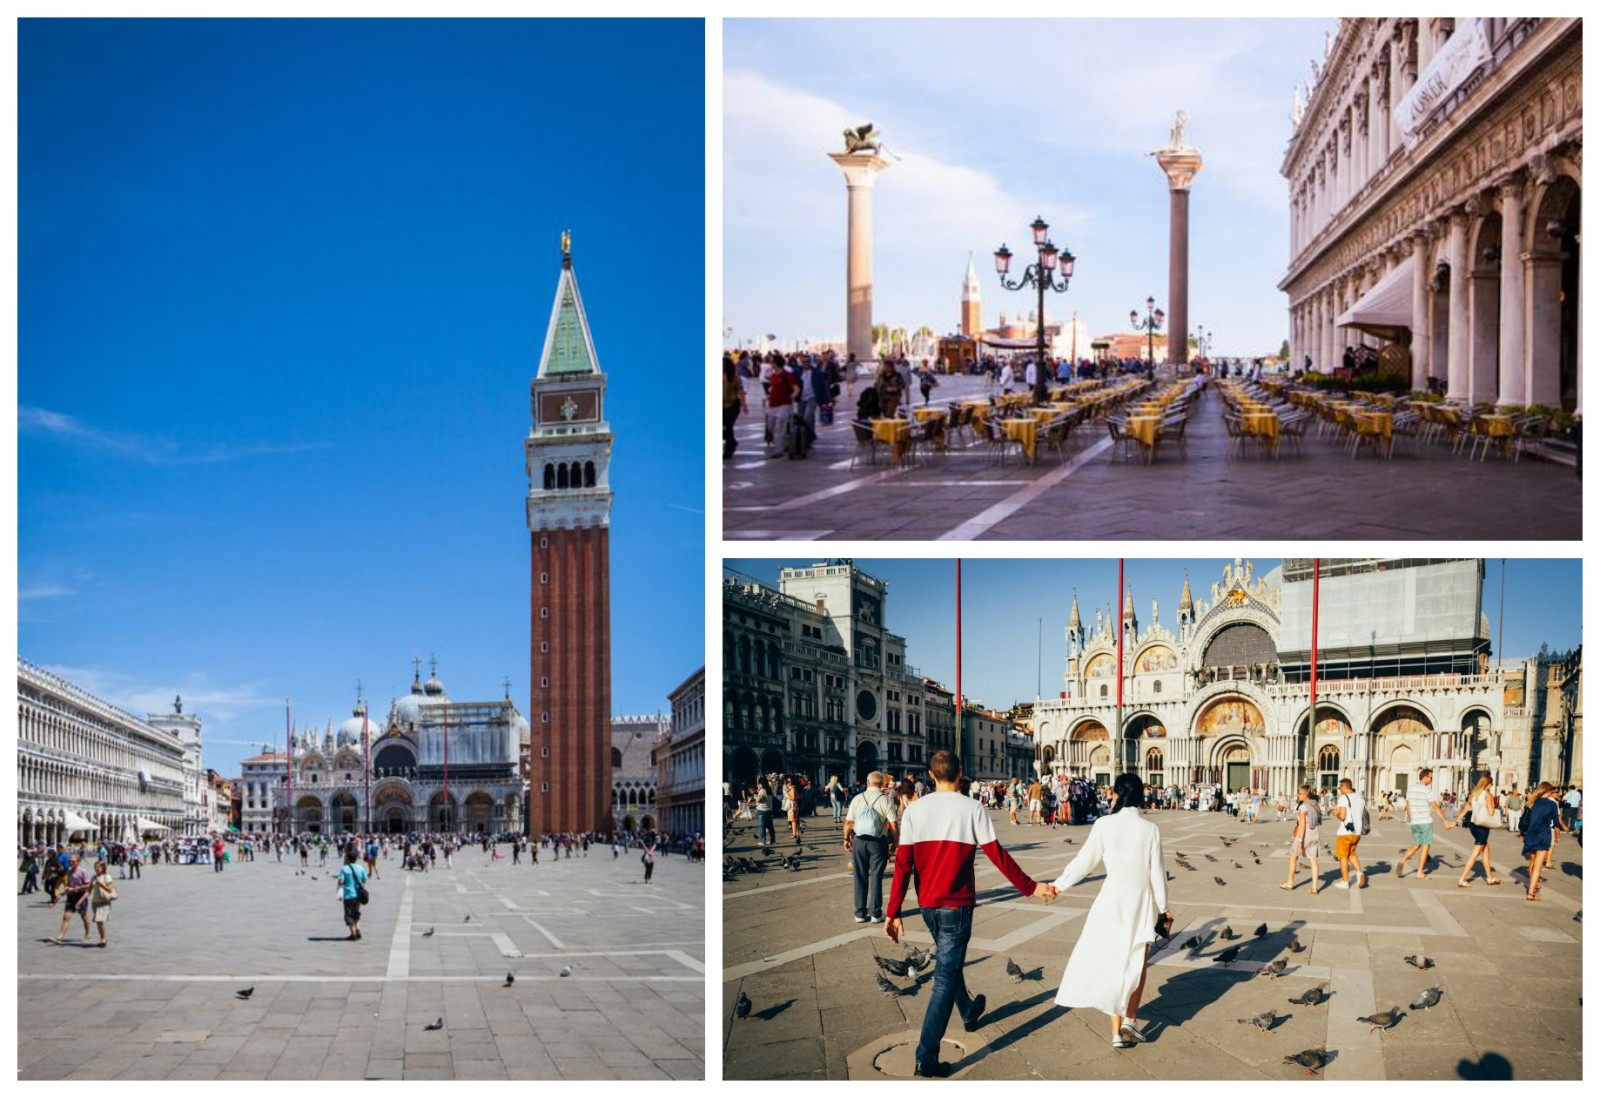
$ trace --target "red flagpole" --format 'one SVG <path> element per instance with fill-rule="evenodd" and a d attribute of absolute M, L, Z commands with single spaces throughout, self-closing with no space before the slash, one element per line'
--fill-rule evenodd
<path fill-rule="evenodd" d="M 1314 558 L 1312 623 L 1311 630 L 1310 710 L 1308 717 L 1308 731 L 1306 750 L 1308 756 L 1314 744 L 1318 672 L 1317 667 L 1320 591 L 1320 558 Z M 1302 781 L 1304 781 L 1304 771 L 1306 760 L 1302 758 Z"/>
<path fill-rule="evenodd" d="M 366 828 L 369 833 L 373 830 L 371 826 L 370 771 L 370 739 L 369 730 L 370 724 L 365 703 L 362 707 L 363 725 L 363 753 L 364 765 L 363 769 Z"/>
<path fill-rule="evenodd" d="M 955 711 L 956 719 L 956 744 L 958 761 L 965 765 L 964 746 L 962 741 L 963 723 L 962 670 L 962 638 L 961 561 L 958 557 L 955 562 L 956 566 L 956 683 Z"/>
<path fill-rule="evenodd" d="M 292 786 L 292 727 L 291 722 L 290 699 L 286 696 L 285 702 L 286 736 L 286 803 L 288 827 L 288 832 L 292 837 L 294 833 Z"/>
<path fill-rule="evenodd" d="M 1116 728 L 1112 738 L 1115 752 L 1114 773 L 1121 773 L 1124 768 L 1124 759 L 1125 747 L 1122 741 L 1123 676 L 1124 617 L 1121 611 L 1124 587 L 1124 559 L 1119 557 L 1117 595 L 1113 605 L 1117 623 L 1116 714 Z"/>
<path fill-rule="evenodd" d="M 451 806 L 449 795 L 448 776 L 448 733 L 449 729 L 448 712 L 448 701 L 442 706 L 444 717 L 444 747 L 443 770 L 443 789 L 446 800 L 444 811 L 448 812 Z M 450 833 L 455 831 L 455 821 L 451 812 L 450 817 Z"/>

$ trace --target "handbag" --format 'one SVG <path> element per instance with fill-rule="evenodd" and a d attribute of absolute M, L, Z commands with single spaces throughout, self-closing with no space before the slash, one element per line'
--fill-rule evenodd
<path fill-rule="evenodd" d="M 1472 816 L 1473 823 L 1481 827 L 1499 829 L 1504 827 L 1504 818 L 1497 804 L 1490 798 L 1484 797 L 1485 802 L 1489 805 L 1489 811 L 1485 813 L 1478 811 L 1475 806 Z"/>
<path fill-rule="evenodd" d="M 368 904 L 370 900 L 370 896 L 363 883 L 358 883 L 356 897 L 361 906 Z"/>

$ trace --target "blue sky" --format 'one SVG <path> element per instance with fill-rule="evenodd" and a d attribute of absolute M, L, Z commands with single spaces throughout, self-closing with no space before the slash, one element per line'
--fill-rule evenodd
<path fill-rule="evenodd" d="M 438 655 L 440 677 L 457 699 L 528 698 L 529 556 L 522 446 L 529 424 L 529 391 L 559 274 L 559 232 L 571 229 L 577 275 L 603 370 L 613 431 L 613 708 L 618 713 L 665 710 L 665 694 L 703 662 L 703 445 L 701 432 L 662 427 L 702 419 L 702 388 L 662 380 L 702 373 L 704 33 L 701 21 L 22 21 L 19 37 L 18 651 L 133 711 L 164 710 L 178 691 L 206 723 L 207 763 L 228 774 L 262 737 L 283 737 L 283 697 L 292 697 L 296 723 L 344 719 L 359 679 L 380 710 L 409 686 L 412 656 Z M 687 320 L 695 340 L 660 340 Z"/>
<path fill-rule="evenodd" d="M 969 251 L 979 272 L 985 324 L 1032 309 L 1035 292 L 1005 292 L 997 284 L 991 253 L 1003 242 L 1022 254 L 1036 214 L 1051 224 L 1053 240 L 1079 257 L 1070 291 L 1047 299 L 1047 318 L 1077 313 L 1094 335 L 1127 330 L 1128 312 L 1152 295 L 1166 305 L 1168 193 L 1149 151 L 1165 143 L 1178 108 L 1190 115 L 1188 138 L 1207 158 L 1191 197 L 1190 325 L 1211 329 L 1217 355 L 1276 353 L 1287 333 L 1286 300 L 1275 288 L 1288 263 L 1287 185 L 1278 172 L 1291 130 L 1292 95 L 1336 20 L 849 20 L 827 21 L 729 20 L 724 23 L 724 322 L 734 338 L 843 338 L 846 194 L 840 172 L 824 155 L 842 149 L 841 130 L 871 120 L 898 161 L 878 178 L 875 201 L 875 319 L 884 324 L 947 332 L 958 326 L 959 297 Z"/>
<path fill-rule="evenodd" d="M 968 696 L 1000 709 L 1034 697 L 1041 680 L 1044 693 L 1059 691 L 1065 656 L 1064 633 L 1075 588 L 1083 617 L 1092 632 L 1096 606 L 1108 611 L 1116 602 L 1117 560 L 986 560 L 962 562 L 963 686 Z M 952 686 L 955 680 L 954 636 L 955 566 L 952 560 L 856 559 L 857 567 L 888 582 L 887 628 L 906 637 L 906 662 L 920 672 Z M 1505 563 L 1505 659 L 1533 656 L 1544 642 L 1556 651 L 1576 647 L 1581 641 L 1580 566 L 1577 560 L 1512 559 Z M 1223 559 L 1128 559 L 1123 566 L 1141 623 L 1148 623 L 1152 598 L 1158 599 L 1161 624 L 1173 629 L 1186 567 L 1197 597 L 1208 597 L 1210 584 L 1222 578 Z M 816 563 L 806 560 L 729 559 L 724 566 L 777 587 L 779 569 Z M 1499 646 L 1500 559 L 1487 561 L 1482 611 L 1490 618 L 1493 645 Z M 1282 563 L 1272 558 L 1254 558 L 1258 576 Z"/>

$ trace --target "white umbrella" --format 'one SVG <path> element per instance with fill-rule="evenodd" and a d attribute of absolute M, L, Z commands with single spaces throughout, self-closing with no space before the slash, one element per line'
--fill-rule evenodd
<path fill-rule="evenodd" d="M 98 831 L 101 827 L 69 809 L 64 812 L 64 821 L 66 829 L 69 833 L 81 831 Z"/>

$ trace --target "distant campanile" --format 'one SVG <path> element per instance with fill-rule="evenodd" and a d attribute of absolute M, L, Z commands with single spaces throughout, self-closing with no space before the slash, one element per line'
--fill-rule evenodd
<path fill-rule="evenodd" d="M 608 482 L 612 435 L 604 415 L 606 377 L 600 368 L 573 271 L 569 236 L 563 233 L 560 276 L 536 377 L 532 381 L 532 425 L 526 442 L 527 518 L 531 539 L 531 752 L 532 756 L 531 825 L 533 832 L 610 831 L 610 744 L 609 523 L 612 495 Z"/>

